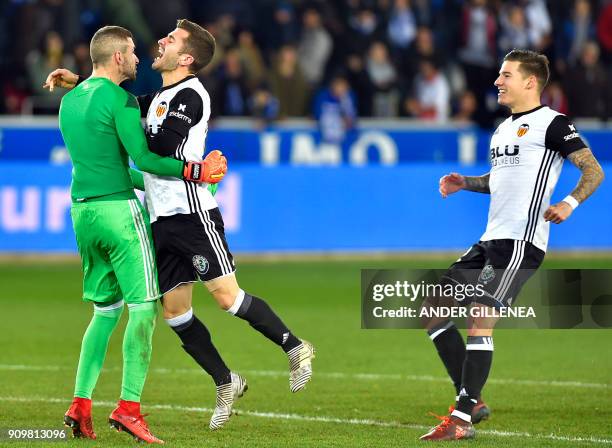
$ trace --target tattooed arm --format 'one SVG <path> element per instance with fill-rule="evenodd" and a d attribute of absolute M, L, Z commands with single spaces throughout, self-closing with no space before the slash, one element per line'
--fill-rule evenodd
<path fill-rule="evenodd" d="M 567 157 L 582 173 L 577 185 L 567 198 L 559 203 L 551 206 L 545 212 L 544 217 L 546 220 L 558 224 L 566 220 L 577 206 L 589 197 L 599 186 L 603 180 L 604 176 L 603 170 L 589 148 L 584 148 L 570 153 Z"/>
<path fill-rule="evenodd" d="M 587 199 L 600 185 L 604 177 L 604 173 L 600 165 L 589 148 L 584 148 L 568 155 L 568 160 L 580 170 L 582 174 L 576 187 L 570 194 L 574 198 L 580 203 Z"/>
<path fill-rule="evenodd" d="M 460 190 L 465 190 L 490 194 L 489 183 L 490 172 L 482 176 L 466 176 L 456 173 L 451 173 L 442 177 L 439 182 L 439 190 L 442 196 L 445 198 L 450 194 L 454 193 Z"/>
<path fill-rule="evenodd" d="M 483 193 L 490 194 L 489 181 L 490 173 L 480 176 L 464 176 L 466 187 L 465 185 L 464 189 L 470 191 Z"/>

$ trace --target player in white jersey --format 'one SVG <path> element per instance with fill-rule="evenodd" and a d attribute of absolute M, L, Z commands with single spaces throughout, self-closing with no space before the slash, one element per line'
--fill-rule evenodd
<path fill-rule="evenodd" d="M 220 306 L 232 314 L 249 322 L 251 326 L 282 348 L 289 357 L 291 391 L 296 392 L 302 389 L 312 376 L 311 359 L 315 356 L 311 344 L 296 338 L 264 300 L 242 291 L 236 280 L 234 262 L 225 238 L 223 220 L 215 199 L 206 188 L 192 188 L 190 184 L 162 177 L 145 175 L 147 205 L 150 212 L 158 264 L 160 288 L 163 292 L 164 314 L 166 321 L 181 339 L 184 348 L 213 378 L 217 386 L 217 404 L 209 425 L 211 429 L 218 429 L 230 418 L 233 403 L 247 388 L 245 379 L 230 371 L 213 345 L 207 328 L 194 315 L 191 307 L 193 283 L 201 279 Z M 172 154 L 162 154 L 182 160 L 202 160 L 204 145 L 210 113 L 210 99 L 204 87 L 194 74 L 208 64 L 215 51 L 215 39 L 200 26 L 187 20 L 179 20 L 176 29 L 159 41 L 159 55 L 151 66 L 162 74 L 163 88 L 150 97 L 146 122 L 146 132 L 151 150 L 171 147 L 176 149 Z"/>
<path fill-rule="evenodd" d="M 566 220 L 579 205 L 594 192 L 603 179 L 603 170 L 567 117 L 540 104 L 540 95 L 549 78 L 548 60 L 545 56 L 529 50 L 514 50 L 506 55 L 495 83 L 498 90 L 498 103 L 511 109 L 511 115 L 496 130 L 491 140 L 490 151 L 491 171 L 483 176 L 473 177 L 452 173 L 441 177 L 439 189 L 443 198 L 462 189 L 491 195 L 487 227 L 479 241 L 451 266 L 443 278 L 445 283 L 480 285 L 486 293 L 466 306 L 485 308 L 489 317 L 492 309 L 512 306 L 522 286 L 543 261 L 548 241 L 550 222 L 558 224 Z M 420 439 L 425 440 L 455 440 L 472 438 L 475 434 L 473 424 L 489 417 L 489 408 L 482 402 L 481 393 L 491 368 L 493 349 L 493 331 L 497 317 L 468 318 L 467 346 L 452 321 L 434 318 L 427 324 L 427 330 L 456 388 L 456 403 L 449 416 Z M 561 202 L 550 206 L 550 199 L 566 158 L 581 170 L 581 177 L 575 189 Z M 426 306 L 439 306 L 430 302 Z"/>
<path fill-rule="evenodd" d="M 312 376 L 311 362 L 314 357 L 314 348 L 309 342 L 298 339 L 286 326 L 265 301 L 242 290 L 236 280 L 234 262 L 225 237 L 223 220 L 216 201 L 205 184 L 194 188 L 190 183 L 144 174 L 147 207 L 150 214 L 157 259 L 159 283 L 163 296 L 164 318 L 180 338 L 185 350 L 213 379 L 217 388 L 216 406 L 210 421 L 210 429 L 220 429 L 229 418 L 235 401 L 247 388 L 245 379 L 229 369 L 212 343 L 208 329 L 192 312 L 193 283 L 201 279 L 219 305 L 233 315 L 245 320 L 255 329 L 282 348 L 288 356 L 290 372 L 289 378 L 290 390 L 296 392 L 303 389 Z M 215 51 L 215 41 L 212 35 L 195 23 L 183 19 L 177 22 L 177 28 L 158 41 L 160 55 L 154 61 L 152 67 L 162 75 L 163 85 L 157 93 L 138 97 L 141 112 L 146 112 L 146 132 L 149 148 L 157 154 L 183 160 L 202 160 L 210 112 L 210 99 L 206 90 L 195 74 L 209 63 Z M 72 87 L 76 75 L 64 69 L 50 73 L 49 78 L 56 78 L 56 85 Z M 224 160 L 218 151 L 213 151 L 206 159 L 212 155 Z"/>

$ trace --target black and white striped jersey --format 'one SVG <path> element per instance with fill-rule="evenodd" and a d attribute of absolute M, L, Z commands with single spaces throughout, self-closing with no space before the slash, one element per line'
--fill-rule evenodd
<path fill-rule="evenodd" d="M 210 113 L 210 97 L 199 79 L 194 76 L 190 76 L 174 84 L 162 88 L 151 97 L 146 118 L 146 134 L 150 150 L 161 155 L 184 161 L 201 161 L 203 157 Z M 217 208 L 217 202 L 207 189 L 207 184 L 198 184 L 171 177 L 165 177 L 144 173 L 147 206 L 152 222 L 156 221 L 158 217 L 180 214 L 191 214 Z"/>
<path fill-rule="evenodd" d="M 561 172 L 564 159 L 569 154 L 586 146 L 573 125 L 566 116 L 543 105 L 532 110 L 513 115 L 500 124 L 492 137 L 490 147 L 490 158 L 491 168 L 489 182 L 491 200 L 486 231 L 481 238 L 482 241 L 509 239 L 527 241 L 546 252 L 548 241 L 550 224 L 544 220 L 543 215 L 550 204 L 550 199 Z"/>

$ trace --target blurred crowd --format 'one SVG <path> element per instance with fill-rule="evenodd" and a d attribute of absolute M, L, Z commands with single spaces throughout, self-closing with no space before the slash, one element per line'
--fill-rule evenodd
<path fill-rule="evenodd" d="M 157 40 L 173 29 L 177 18 L 189 18 L 207 28 L 216 38 L 218 47 L 212 63 L 198 74 L 211 95 L 213 116 L 255 117 L 262 125 L 292 117 L 313 117 L 318 119 L 326 140 L 338 142 L 359 117 L 395 118 L 408 117 L 439 123 L 474 122 L 487 128 L 503 113 L 496 104 L 497 92 L 493 85 L 502 57 L 513 48 L 529 48 L 545 53 L 551 61 L 552 79 L 543 96 L 544 103 L 574 118 L 607 119 L 612 112 L 612 0 L 236 0 L 174 0 L 161 3 L 141 0 L 4 0 L 0 17 L 0 86 L 2 90 L 1 114 L 55 114 L 62 91 L 48 92 L 41 87 L 49 70 L 62 66 L 86 76 L 92 71 L 87 42 L 98 27 L 108 24 L 124 25 L 135 34 L 139 59 L 138 79 L 125 87 L 136 94 L 154 91 L 161 85 L 161 77 L 149 68 L 158 51 Z"/>

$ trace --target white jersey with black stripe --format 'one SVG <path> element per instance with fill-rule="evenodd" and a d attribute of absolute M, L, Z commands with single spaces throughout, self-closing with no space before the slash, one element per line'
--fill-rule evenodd
<path fill-rule="evenodd" d="M 564 159 L 568 154 L 585 146 L 574 127 L 565 116 L 545 106 L 540 106 L 530 111 L 513 115 L 500 124 L 491 139 L 490 152 L 491 167 L 489 185 L 491 198 L 486 231 L 481 237 L 482 241 L 509 239 L 527 241 L 545 252 L 548 244 L 550 224 L 544 220 L 543 215 L 550 204 L 550 199 L 561 172 Z"/>
<path fill-rule="evenodd" d="M 182 161 L 199 161 L 203 158 L 210 114 L 210 97 L 198 77 L 190 76 L 170 86 L 162 88 L 153 97 L 146 118 L 146 132 L 149 139 L 154 138 L 162 129 L 167 130 L 177 129 L 183 137 L 170 156 Z M 218 203 L 207 189 L 207 184 L 197 184 L 170 177 L 165 177 L 144 173 L 147 208 L 152 222 L 156 221 L 157 217 L 196 213 L 216 208 Z"/>

